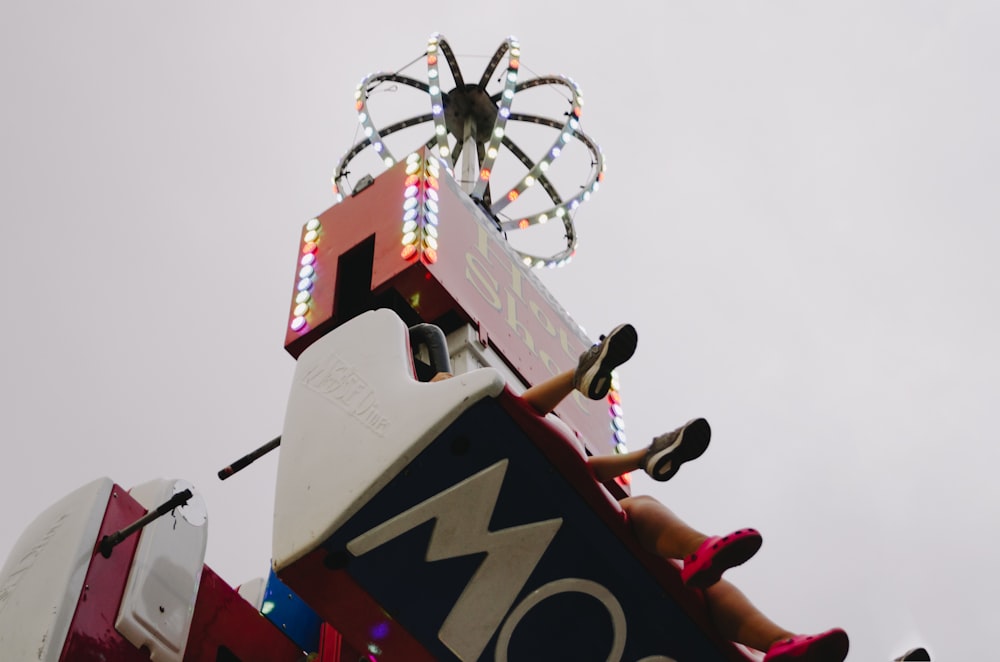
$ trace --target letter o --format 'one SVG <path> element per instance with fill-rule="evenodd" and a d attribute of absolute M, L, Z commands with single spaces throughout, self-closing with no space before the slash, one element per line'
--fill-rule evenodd
<path fill-rule="evenodd" d="M 522 618 L 536 605 L 547 598 L 560 593 L 577 592 L 586 594 L 595 598 L 605 606 L 611 618 L 613 633 L 612 647 L 608 657 L 608 662 L 619 662 L 625 649 L 627 624 L 623 609 L 613 594 L 603 586 L 592 581 L 578 578 L 562 578 L 543 585 L 524 598 L 508 615 L 499 633 L 496 648 L 495 662 L 507 662 L 507 650 L 513 633 Z"/>

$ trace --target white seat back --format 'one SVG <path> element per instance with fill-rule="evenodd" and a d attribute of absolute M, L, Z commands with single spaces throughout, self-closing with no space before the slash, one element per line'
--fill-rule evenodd
<path fill-rule="evenodd" d="M 0 572 L 0 651 L 4 660 L 37 660 L 41 662 L 57 662 L 60 658 L 81 593 L 114 482 L 107 478 L 100 478 L 74 491 L 40 514 L 19 538 Z"/>
<path fill-rule="evenodd" d="M 388 309 L 366 312 L 318 340 L 300 355 L 292 386 L 282 435 L 275 503 L 272 554 L 275 570 L 279 570 L 316 548 L 353 515 L 464 411 L 484 397 L 495 397 L 504 389 L 504 380 L 494 368 L 483 368 L 435 383 L 422 383 L 414 380 L 406 325 Z"/>
<path fill-rule="evenodd" d="M 138 648 L 145 646 L 154 662 L 182 662 L 200 583 L 207 543 L 207 514 L 202 496 L 195 492 L 186 505 L 179 507 L 146 525 L 141 532 L 115 624 L 119 633 Z M 186 481 L 157 479 L 133 488 L 129 494 L 148 511 L 152 511 L 167 501 L 175 494 L 191 487 Z"/>

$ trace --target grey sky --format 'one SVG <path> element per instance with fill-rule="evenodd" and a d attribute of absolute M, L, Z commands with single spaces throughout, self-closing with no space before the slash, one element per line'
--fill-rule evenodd
<path fill-rule="evenodd" d="M 580 254 L 568 268 L 541 277 L 592 336 L 626 319 L 640 330 L 640 350 L 621 372 L 631 447 L 696 415 L 712 421 L 715 439 L 706 455 L 663 486 L 638 477 L 635 491 L 654 494 L 708 534 L 755 525 L 766 537 L 760 554 L 730 577 L 776 621 L 801 632 L 844 626 L 852 638 L 852 660 L 884 660 L 922 643 L 939 659 L 985 659 L 999 613 L 993 546 L 999 542 L 994 423 L 998 372 L 998 211 L 1000 5 L 985 1 L 763 2 L 425 4 L 296 2 L 134 3 L 7 0 L 0 9 L 0 329 L 0 424 L 6 439 L 8 478 L 0 486 L 0 557 L 39 511 L 79 485 L 104 474 L 126 487 L 160 476 L 190 480 L 206 496 L 211 528 L 207 562 L 233 585 L 267 573 L 275 456 L 220 484 L 214 471 L 280 432 L 293 361 L 281 348 L 300 225 L 332 204 L 329 175 L 354 138 L 353 87 L 365 73 L 402 67 L 420 54 L 430 33 L 442 31 L 470 71 L 510 33 L 520 37 L 523 61 L 535 73 L 565 72 L 581 84 L 587 101 L 583 127 L 604 149 L 610 163 L 604 187 L 579 213 Z"/>

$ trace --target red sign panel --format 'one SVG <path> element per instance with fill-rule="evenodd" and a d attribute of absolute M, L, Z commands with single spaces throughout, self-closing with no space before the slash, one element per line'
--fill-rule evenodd
<path fill-rule="evenodd" d="M 328 210 L 305 226 L 285 346 L 295 356 L 318 337 L 362 310 L 347 311 L 346 299 L 359 299 L 358 288 L 369 297 L 361 307 L 385 305 L 387 291 L 394 293 L 390 301 L 404 302 L 408 312 L 431 324 L 450 311 L 477 326 L 480 335 L 528 385 L 535 385 L 558 373 L 576 367 L 579 355 L 592 344 L 589 339 L 509 246 L 498 226 L 460 187 L 435 159 L 422 150 L 387 171 L 365 190 Z M 607 400 L 595 402 L 576 392 L 555 411 L 579 434 L 593 454 L 609 454 L 621 440 L 618 392 L 613 390 Z"/>

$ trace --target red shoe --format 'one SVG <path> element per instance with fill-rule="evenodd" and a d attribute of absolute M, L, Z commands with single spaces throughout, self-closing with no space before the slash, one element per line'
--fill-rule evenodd
<path fill-rule="evenodd" d="M 684 585 L 695 588 L 704 589 L 718 582 L 724 572 L 730 568 L 743 564 L 753 556 L 762 545 L 762 536 L 754 529 L 749 528 L 737 531 L 722 537 L 710 537 L 701 544 L 696 552 L 685 558 L 681 575 Z"/>
<path fill-rule="evenodd" d="M 763 662 L 843 662 L 847 655 L 849 648 L 849 640 L 845 631 L 838 627 L 816 635 L 801 635 L 779 641 L 770 647 Z"/>

